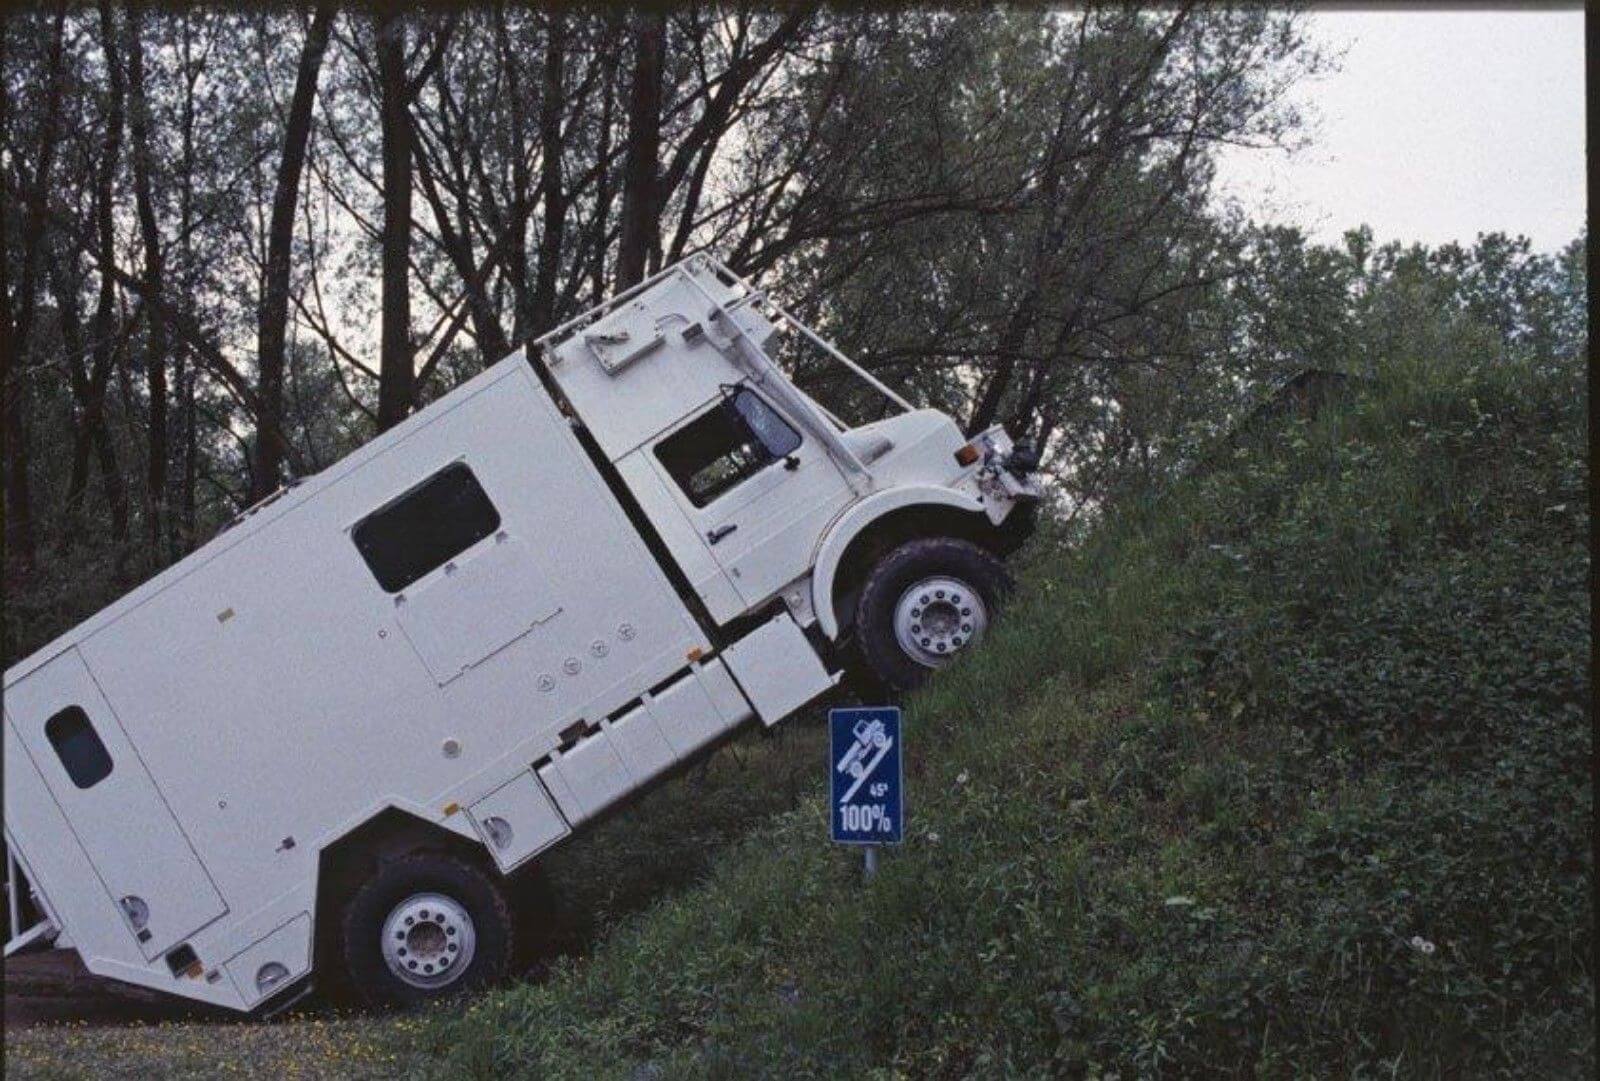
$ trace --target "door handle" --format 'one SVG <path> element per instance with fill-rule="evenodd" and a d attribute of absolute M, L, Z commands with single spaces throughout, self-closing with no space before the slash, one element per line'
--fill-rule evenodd
<path fill-rule="evenodd" d="M 706 532 L 706 536 L 709 543 L 714 545 L 727 536 L 737 530 L 738 525 L 731 523 Z"/>

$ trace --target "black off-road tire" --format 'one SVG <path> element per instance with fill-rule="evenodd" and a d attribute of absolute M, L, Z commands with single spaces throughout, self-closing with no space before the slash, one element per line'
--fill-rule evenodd
<path fill-rule="evenodd" d="M 907 653 L 897 640 L 894 624 L 895 606 L 904 592 L 921 579 L 944 575 L 964 581 L 979 593 L 992 618 L 998 612 L 1013 584 L 1000 559 L 972 542 L 948 537 L 916 539 L 900 545 L 881 558 L 870 571 L 859 596 L 855 612 L 855 634 L 857 649 L 869 673 L 892 692 L 906 692 L 922 684 L 934 671 Z"/>
<path fill-rule="evenodd" d="M 440 852 L 414 853 L 381 865 L 346 902 L 341 923 L 340 951 L 346 978 L 360 997 L 371 1006 L 409 1008 L 487 986 L 504 977 L 514 946 L 514 922 L 509 897 L 498 878 L 461 858 Z M 387 965 L 380 942 L 385 922 L 393 909 L 415 894 L 438 893 L 457 902 L 471 916 L 475 941 L 473 955 L 461 975 L 442 988 L 421 988 L 399 978 Z"/>

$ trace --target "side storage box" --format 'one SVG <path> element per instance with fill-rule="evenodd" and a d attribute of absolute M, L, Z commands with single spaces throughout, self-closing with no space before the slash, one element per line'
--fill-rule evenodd
<path fill-rule="evenodd" d="M 227 961 L 222 966 L 247 1007 L 253 1007 L 271 994 L 303 975 L 309 970 L 311 961 L 311 919 L 309 913 L 301 913 Z"/>
<path fill-rule="evenodd" d="M 468 810 L 469 817 L 502 871 L 509 871 L 570 833 L 569 826 L 539 780 L 530 769 L 476 802 Z"/>
<path fill-rule="evenodd" d="M 719 660 L 711 660 L 654 695 L 645 694 L 638 705 L 613 720 L 601 721 L 597 730 L 566 751 L 556 751 L 538 773 L 567 818 L 575 827 L 751 717 L 750 707 Z"/>
<path fill-rule="evenodd" d="M 729 669 L 765 724 L 770 727 L 833 686 L 839 676 L 830 677 L 805 635 L 789 614 L 784 613 L 751 632 L 725 650 L 723 656 Z"/>

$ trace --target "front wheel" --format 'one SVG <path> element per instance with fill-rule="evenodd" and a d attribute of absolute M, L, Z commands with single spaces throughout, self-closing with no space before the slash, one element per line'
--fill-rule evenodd
<path fill-rule="evenodd" d="M 856 607 L 856 635 L 859 649 L 868 668 L 893 691 L 904 691 L 918 686 L 930 674 L 979 642 L 993 621 L 1012 583 L 999 559 L 971 542 L 945 537 L 915 539 L 892 550 L 873 567 L 862 590 Z"/>
<path fill-rule="evenodd" d="M 356 989 L 372 1005 L 410 1006 L 445 997 L 492 982 L 503 974 L 511 954 L 513 923 L 507 898 L 499 883 L 474 865 L 449 855 L 419 852 L 381 866 L 347 903 L 342 924 L 344 967 Z"/>

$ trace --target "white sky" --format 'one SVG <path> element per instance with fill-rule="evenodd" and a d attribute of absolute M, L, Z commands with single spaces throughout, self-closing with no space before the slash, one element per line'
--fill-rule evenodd
<path fill-rule="evenodd" d="M 1336 73 L 1304 85 L 1295 97 L 1311 118 L 1312 146 L 1291 156 L 1279 151 L 1228 150 L 1217 175 L 1219 194 L 1235 199 L 1255 219 L 1299 225 L 1314 239 L 1328 243 L 1362 222 L 1371 225 L 1378 241 L 1470 242 L 1477 233 L 1498 230 L 1530 236 L 1536 250 L 1556 250 L 1578 235 L 1586 218 L 1584 20 L 1582 10 L 1333 10 L 1313 11 L 1308 29 L 1315 40 L 1333 50 L 1346 49 Z"/>

